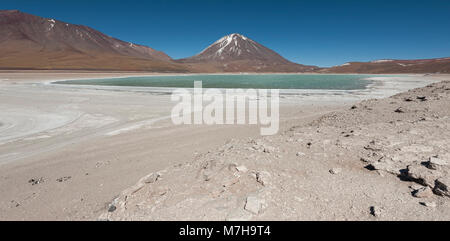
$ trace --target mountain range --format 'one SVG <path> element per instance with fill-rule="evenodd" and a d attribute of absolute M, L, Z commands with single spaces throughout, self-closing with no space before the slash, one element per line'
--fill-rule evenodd
<path fill-rule="evenodd" d="M 0 69 L 33 69 L 56 70 L 102 70 L 135 71 L 170 72 L 306 72 L 333 73 L 450 73 L 450 58 L 429 59 L 421 60 L 380 60 L 369 62 L 350 62 L 342 65 L 329 68 L 322 68 L 294 63 L 284 58 L 272 50 L 243 35 L 235 33 L 221 38 L 196 55 L 188 58 L 175 60 L 164 53 L 145 46 L 120 40 L 106 35 L 89 27 L 36 16 L 15 10 L 0 10 Z"/>
<path fill-rule="evenodd" d="M 338 73 L 370 73 L 374 74 L 391 73 L 450 73 L 450 57 L 445 58 L 426 59 L 410 60 L 399 60 L 387 59 L 377 60 L 369 62 L 352 62 L 346 63 L 342 65 L 320 70 L 321 72 Z"/>

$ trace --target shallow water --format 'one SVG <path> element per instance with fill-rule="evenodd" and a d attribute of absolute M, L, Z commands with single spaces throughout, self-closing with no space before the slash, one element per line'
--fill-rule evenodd
<path fill-rule="evenodd" d="M 372 81 L 368 79 L 373 75 L 315 75 L 293 74 L 284 74 L 282 75 L 272 74 L 248 75 L 192 75 L 160 76 L 131 77 L 121 78 L 97 79 L 72 80 L 55 82 L 57 84 L 86 85 L 119 86 L 150 87 L 188 88 L 192 88 L 195 81 L 202 81 L 203 88 L 242 88 L 265 89 L 318 89 L 341 90 L 352 90 L 365 89 Z"/>

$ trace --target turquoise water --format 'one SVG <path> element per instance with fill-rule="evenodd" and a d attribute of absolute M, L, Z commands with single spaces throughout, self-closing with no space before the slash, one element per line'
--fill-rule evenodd
<path fill-rule="evenodd" d="M 58 84 L 84 85 L 120 86 L 151 87 L 192 88 L 194 81 L 202 81 L 203 88 L 242 88 L 265 89 L 318 89 L 341 90 L 352 90 L 365 89 L 372 81 L 365 79 L 371 77 L 370 75 L 305 75 L 291 74 L 285 75 L 267 74 L 261 75 L 193 75 L 171 76 L 158 76 L 134 77 L 103 79 L 74 80 L 55 82 Z"/>

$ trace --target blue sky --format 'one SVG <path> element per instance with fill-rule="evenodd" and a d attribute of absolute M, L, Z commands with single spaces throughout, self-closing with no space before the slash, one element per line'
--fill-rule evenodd
<path fill-rule="evenodd" d="M 349 61 L 367 61 L 386 58 L 405 59 L 446 57 L 450 56 L 450 0 L 407 1 L 401 0 L 396 1 L 372 0 L 301 1 L 227 0 L 193 0 L 189 1 L 153 0 L 149 1 L 137 0 L 90 0 L 65 1 L 47 0 L 15 0 L 1 2 L 0 9 L 16 9 L 33 14 L 76 24 L 87 25 L 114 37 L 127 41 L 143 44 L 164 52 L 174 58 L 181 58 L 194 55 L 221 37 L 230 33 L 240 33 L 276 51 L 288 59 L 298 63 L 325 66 L 339 65 Z"/>

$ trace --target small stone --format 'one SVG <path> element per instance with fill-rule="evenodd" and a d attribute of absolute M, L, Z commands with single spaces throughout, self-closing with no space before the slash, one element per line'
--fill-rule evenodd
<path fill-rule="evenodd" d="M 306 154 L 302 152 L 297 152 L 296 156 L 299 157 L 305 156 Z"/>
<path fill-rule="evenodd" d="M 414 191 L 418 190 L 422 188 L 424 188 L 424 186 L 416 184 L 414 184 L 408 187 Z"/>
<path fill-rule="evenodd" d="M 236 169 L 237 171 L 245 173 L 248 172 L 248 168 L 242 165 L 241 166 L 237 166 Z"/>
<path fill-rule="evenodd" d="M 156 173 L 152 173 L 148 175 L 141 179 L 141 181 L 147 184 L 153 183 L 157 181 L 159 179 L 160 175 L 161 174 Z"/>
<path fill-rule="evenodd" d="M 14 206 L 15 207 L 19 207 L 20 205 L 17 201 L 13 200 L 11 202 Z"/>
<path fill-rule="evenodd" d="M 330 172 L 330 173 L 334 175 L 338 174 L 343 170 L 340 168 L 334 168 L 328 171 Z"/>
<path fill-rule="evenodd" d="M 56 179 L 56 181 L 62 183 L 60 182 L 65 182 L 71 179 L 73 177 L 69 176 L 65 176 L 67 177 L 63 177 Z"/>
<path fill-rule="evenodd" d="M 207 173 L 202 175 L 202 179 L 206 182 L 210 181 L 212 178 L 212 174 Z"/>
<path fill-rule="evenodd" d="M 450 176 L 445 176 L 447 177 L 440 178 L 435 181 L 435 187 L 434 191 L 438 194 L 444 196 L 450 197 Z"/>
<path fill-rule="evenodd" d="M 264 149 L 264 153 L 271 153 L 275 152 L 275 148 L 271 146 L 265 146 Z"/>
<path fill-rule="evenodd" d="M 428 198 L 433 196 L 433 193 L 431 188 L 427 186 L 428 187 L 423 187 L 419 189 L 414 191 L 413 194 L 414 197 L 419 198 Z"/>
<path fill-rule="evenodd" d="M 372 215 L 375 217 L 381 217 L 384 210 L 380 207 L 376 206 L 371 206 L 370 209 L 371 216 Z"/>
<path fill-rule="evenodd" d="M 437 157 L 430 157 L 428 162 L 426 163 L 428 168 L 430 169 L 437 170 L 444 166 L 446 166 L 448 165 L 447 161 L 440 159 Z"/>
<path fill-rule="evenodd" d="M 417 96 L 417 99 L 422 101 L 426 101 L 427 100 L 426 96 Z"/>
<path fill-rule="evenodd" d="M 437 204 L 434 202 L 420 202 L 420 204 L 424 206 L 433 208 L 437 207 Z"/>
<path fill-rule="evenodd" d="M 394 112 L 399 113 L 404 113 L 405 112 L 403 108 L 401 107 L 397 108 Z"/>
<path fill-rule="evenodd" d="M 28 181 L 28 183 L 32 184 L 32 186 L 37 185 L 44 182 L 45 181 L 44 178 L 40 177 L 42 178 L 33 178 Z"/>
<path fill-rule="evenodd" d="M 259 214 L 260 211 L 262 206 L 262 202 L 261 201 L 258 197 L 254 196 L 248 196 L 246 200 L 245 209 L 246 210 L 254 214 Z"/>
<path fill-rule="evenodd" d="M 411 165 L 407 167 L 407 176 L 412 180 L 420 184 L 427 186 L 434 187 L 435 183 L 435 180 L 441 177 L 443 175 L 439 172 L 434 170 L 431 170 L 422 165 Z"/>
<path fill-rule="evenodd" d="M 397 175 L 401 174 L 400 173 L 400 170 L 393 165 L 392 161 L 384 159 L 380 159 L 379 161 L 371 163 L 367 166 L 369 168 L 367 169 L 374 170 L 385 171 L 392 174 Z"/>
<path fill-rule="evenodd" d="M 118 208 L 114 205 L 110 205 L 108 209 L 108 212 L 113 212 Z"/>
<path fill-rule="evenodd" d="M 256 173 L 256 178 L 258 183 L 262 184 L 264 186 L 268 186 L 270 182 L 271 175 L 270 173 L 265 171 L 261 171 L 261 172 Z"/>

